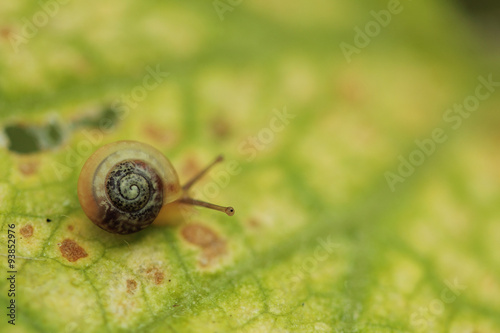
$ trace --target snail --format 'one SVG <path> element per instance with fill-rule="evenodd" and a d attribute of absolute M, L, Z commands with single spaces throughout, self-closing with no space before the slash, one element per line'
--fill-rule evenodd
<path fill-rule="evenodd" d="M 168 159 L 158 150 L 147 144 L 134 141 L 118 141 L 104 146 L 95 151 L 85 163 L 81 171 L 78 182 L 78 198 L 84 212 L 91 221 L 101 228 L 109 232 L 119 234 L 129 234 L 137 232 L 149 226 L 156 218 L 162 209 L 168 204 L 177 203 L 200 206 L 224 212 L 230 216 L 234 215 L 234 209 L 230 207 L 224 207 L 191 198 L 188 193 L 191 187 L 195 183 L 216 164 L 224 159 L 220 156 L 185 185 L 181 187 L 177 173 Z"/>

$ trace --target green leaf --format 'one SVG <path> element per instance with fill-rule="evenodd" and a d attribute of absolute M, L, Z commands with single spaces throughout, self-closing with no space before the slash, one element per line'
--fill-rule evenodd
<path fill-rule="evenodd" d="M 15 2 L 1 5 L 0 70 L 0 254 L 0 303 L 3 310 L 0 332 L 500 332 L 499 208 L 500 190 L 498 136 L 500 95 L 497 85 L 485 86 L 484 80 L 500 81 L 498 53 L 477 50 L 486 41 L 477 37 L 461 12 L 447 1 L 400 2 L 400 11 L 356 53 L 347 61 L 340 43 L 356 44 L 356 27 L 377 24 L 371 11 L 389 10 L 387 1 L 367 2 L 314 1 L 310 2 L 259 1 L 195 2 L 62 2 L 54 1 L 32 4 Z M 138 140 L 155 146 L 170 159 L 184 183 L 222 152 L 226 158 L 193 191 L 197 198 L 235 207 L 234 217 L 207 210 L 195 210 L 183 224 L 163 223 L 127 237 L 108 233 L 91 224 L 80 206 L 76 192 L 78 176 L 85 160 L 101 145 L 119 140 Z M 16 232 L 15 297 L 9 296 L 8 250 L 9 228 Z M 16 311 L 15 327 L 8 323 L 9 300 L 15 299 Z M 453 112 L 454 104 L 466 104 L 461 112 Z"/>

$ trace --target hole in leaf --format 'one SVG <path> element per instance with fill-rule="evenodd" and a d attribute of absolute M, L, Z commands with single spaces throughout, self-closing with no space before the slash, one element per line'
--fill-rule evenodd
<path fill-rule="evenodd" d="M 4 130 L 6 135 L 9 142 L 8 150 L 21 154 L 28 154 L 38 152 L 40 148 L 36 132 L 32 128 L 26 127 L 23 125 L 9 125 Z"/>
<path fill-rule="evenodd" d="M 117 125 L 119 118 L 118 111 L 110 107 L 105 107 L 99 114 L 91 116 L 84 117 L 70 124 L 67 128 L 63 128 L 61 124 L 52 121 L 44 125 L 28 125 L 25 123 L 12 124 L 8 125 L 3 129 L 8 143 L 7 147 L 11 151 L 20 154 L 32 154 L 42 151 L 56 148 L 63 144 L 65 138 L 63 133 L 75 130 L 81 127 L 97 128 L 103 131 L 108 131 Z"/>
<path fill-rule="evenodd" d="M 82 127 L 95 128 L 100 129 L 105 131 L 110 129 L 116 126 L 119 120 L 118 111 L 112 107 L 106 107 L 97 115 L 84 117 L 78 120 L 73 124 L 74 128 Z"/>

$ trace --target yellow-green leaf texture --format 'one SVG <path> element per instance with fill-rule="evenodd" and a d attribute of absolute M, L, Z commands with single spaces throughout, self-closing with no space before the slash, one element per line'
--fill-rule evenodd
<path fill-rule="evenodd" d="M 14 224 L 17 238 L 16 325 L 7 324 L 7 257 L 0 256 L 0 332 L 500 332 L 500 192 L 499 117 L 500 91 L 494 91 L 473 111 L 450 123 L 443 118 L 448 109 L 474 95 L 480 76 L 500 81 L 499 52 L 450 1 L 401 1 L 402 11 L 347 63 L 340 46 L 342 42 L 354 45 L 355 29 L 375 19 L 369 11 L 387 9 L 388 1 L 221 1 L 232 9 L 220 12 L 211 1 L 50 1 L 4 1 L 0 6 L 0 246 L 2 255 L 7 253 L 8 224 Z M 186 223 L 153 227 L 129 236 L 112 235 L 91 224 L 81 209 L 76 192 L 78 176 L 85 160 L 101 145 L 119 140 L 138 140 L 152 145 L 168 156 L 184 182 L 222 152 L 227 159 L 198 184 L 194 193 L 201 199 L 236 207 L 235 217 L 197 208 Z M 397 173 L 401 162 L 418 149 L 417 142 L 430 139 L 436 129 L 442 129 L 446 139 L 391 191 L 386 172 Z M 5 127 L 27 128 L 38 136 L 39 151 L 28 155 L 14 152 Z M 162 70 L 161 82 L 153 89 L 144 89 L 144 79 L 153 70 Z M 33 32 L 25 31 L 27 22 L 42 22 L 47 9 L 53 11 Z M 105 131 L 99 131 L 99 121 L 113 119 Z M 275 119 L 278 113 L 292 115 L 282 123 Z M 51 136 L 49 126 L 56 126 L 59 132 Z"/>

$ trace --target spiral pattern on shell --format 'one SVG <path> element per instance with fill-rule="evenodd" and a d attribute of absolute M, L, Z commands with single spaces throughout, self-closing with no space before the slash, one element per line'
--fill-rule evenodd
<path fill-rule="evenodd" d="M 106 181 L 106 187 L 107 193 L 114 205 L 116 207 L 122 211 L 129 212 L 137 212 L 144 208 L 154 194 L 153 182 L 162 182 L 153 171 L 148 168 L 146 164 L 140 161 L 124 161 L 114 166 L 112 170 L 108 174 Z M 153 180 L 152 177 L 157 178 Z"/>
<path fill-rule="evenodd" d="M 142 161 L 136 160 L 128 160 L 115 165 L 109 172 L 106 178 L 106 193 L 112 206 L 106 210 L 106 215 L 103 220 L 104 225 L 106 230 L 113 228 L 113 232 L 121 234 L 136 232 L 150 225 L 154 220 L 163 206 L 163 186 L 162 181 L 154 169 L 150 168 L 147 164 Z"/>
<path fill-rule="evenodd" d="M 132 141 L 120 141 L 103 147 L 96 151 L 85 164 L 80 175 L 78 186 L 78 196 L 82 207 L 87 216 L 99 227 L 110 232 L 120 234 L 128 234 L 137 232 L 149 226 L 155 219 L 164 205 L 179 198 L 181 191 L 177 175 L 170 163 L 161 153 L 149 145 Z"/>

